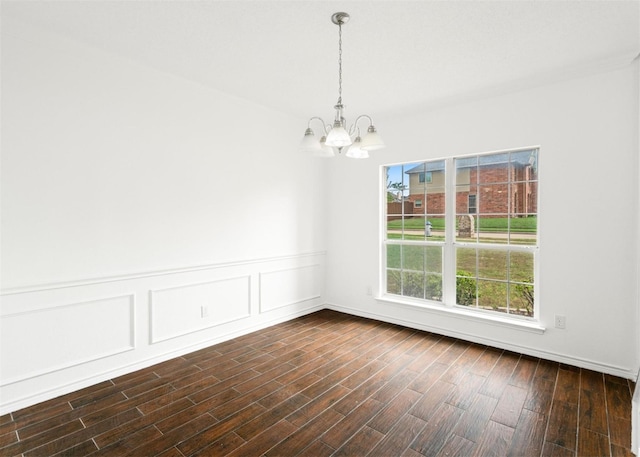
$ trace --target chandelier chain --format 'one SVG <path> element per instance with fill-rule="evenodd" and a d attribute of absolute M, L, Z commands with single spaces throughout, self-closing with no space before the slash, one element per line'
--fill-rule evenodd
<path fill-rule="evenodd" d="M 338 105 L 342 105 L 342 24 L 341 22 L 338 24 L 339 28 L 339 57 L 338 61 L 339 73 L 339 90 Z"/>

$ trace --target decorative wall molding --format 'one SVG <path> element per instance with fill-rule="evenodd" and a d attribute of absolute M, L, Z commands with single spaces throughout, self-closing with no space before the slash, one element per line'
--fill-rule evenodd
<path fill-rule="evenodd" d="M 22 286 L 0 289 L 0 296 L 47 291 L 50 290 L 85 286 L 139 279 L 200 271 L 204 270 L 219 269 L 280 261 L 294 260 L 311 257 L 325 256 L 327 251 L 313 251 L 296 254 L 258 258 L 254 259 L 245 259 L 191 266 L 177 267 L 165 269 L 151 270 L 119 274 L 77 279 L 59 282 L 47 283 L 30 284 Z"/>
<path fill-rule="evenodd" d="M 313 264 L 291 268 L 274 270 L 263 272 L 260 273 L 260 312 L 262 313 L 290 305 L 314 299 L 320 298 L 322 294 L 322 283 L 321 266 L 318 264 Z M 288 288 L 283 286 L 287 284 L 296 284 L 295 288 Z"/>
<path fill-rule="evenodd" d="M 246 318 L 251 315 L 251 275 L 240 276 L 182 285 L 149 291 L 150 333 L 150 343 L 153 344 L 190 333 Z"/>
<path fill-rule="evenodd" d="M 3 290 L 0 324 L 0 383 L 2 394 L 1 415 L 100 382 L 281 322 L 322 309 L 324 301 L 324 251 L 316 252 L 136 273 L 130 275 L 110 276 Z M 261 308 L 261 302 L 268 305 L 265 313 Z"/>
<path fill-rule="evenodd" d="M 0 320 L 1 364 L 3 376 L 0 386 L 5 386 L 48 374 L 135 349 L 135 294 L 128 294 L 64 304 L 3 315 Z"/>

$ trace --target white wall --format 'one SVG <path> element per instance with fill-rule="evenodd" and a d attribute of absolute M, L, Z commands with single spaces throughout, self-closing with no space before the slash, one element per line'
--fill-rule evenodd
<path fill-rule="evenodd" d="M 0 349 L 2 412 L 10 411 L 65 392 L 319 308 L 324 301 L 325 212 L 322 191 L 327 167 L 296 152 L 303 121 L 33 28 L 4 16 L 2 26 L 2 296 Z"/>
<path fill-rule="evenodd" d="M 328 302 L 336 309 L 413 326 L 632 378 L 638 371 L 637 323 L 638 189 L 638 62 L 622 68 L 519 92 L 389 119 L 376 119 L 376 125 L 389 148 L 374 153 L 371 161 L 333 163 L 330 176 L 331 201 L 329 223 L 341 230 L 331 230 L 328 242 L 327 275 Z M 379 171 L 382 164 L 446 157 L 536 145 L 540 145 L 540 287 L 540 321 L 547 328 L 543 334 L 512 329 L 419 308 L 384 303 L 366 294 L 367 285 L 379 290 L 379 225 L 380 203 L 373 196 L 379 195 Z M 567 330 L 553 328 L 554 314 L 566 315 Z"/>

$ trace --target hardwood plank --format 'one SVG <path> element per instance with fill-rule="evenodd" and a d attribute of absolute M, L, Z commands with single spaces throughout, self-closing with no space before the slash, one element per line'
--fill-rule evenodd
<path fill-rule="evenodd" d="M 581 372 L 581 388 L 584 392 L 584 390 L 600 393 L 604 395 L 604 374 L 590 370 L 582 369 Z"/>
<path fill-rule="evenodd" d="M 505 425 L 514 429 L 518 423 L 528 391 L 518 387 L 507 385 L 505 388 L 491 417 L 492 421 Z"/>
<path fill-rule="evenodd" d="M 578 434 L 578 438 L 577 455 L 582 456 L 605 456 L 610 454 L 610 445 L 608 437 L 605 435 L 600 434 L 587 429 L 580 428 Z"/>
<path fill-rule="evenodd" d="M 513 428 L 491 421 L 489 421 L 477 445 L 474 449 L 472 456 L 476 457 L 483 456 L 502 456 L 506 455 L 511 445 L 514 432 Z"/>
<path fill-rule="evenodd" d="M 580 373 L 575 371 L 570 371 L 563 369 L 559 369 L 557 378 L 556 387 L 554 395 L 554 400 L 561 401 L 574 405 L 578 404 L 580 388 Z"/>
<path fill-rule="evenodd" d="M 605 435 L 609 433 L 608 427 L 607 414 L 604 392 L 593 391 L 589 390 L 582 390 L 580 397 L 580 410 L 579 421 L 580 427 Z"/>
<path fill-rule="evenodd" d="M 512 375 L 519 360 L 519 356 L 505 351 L 498 360 L 484 383 L 478 391 L 482 394 L 496 398 L 500 398 Z"/>
<path fill-rule="evenodd" d="M 530 356 L 522 355 L 509 382 L 510 385 L 523 388 L 529 388 L 538 365 L 539 359 Z"/>
<path fill-rule="evenodd" d="M 366 426 L 361 429 L 350 439 L 339 448 L 334 454 L 335 457 L 339 457 L 362 456 L 366 455 L 384 438 L 384 434 L 368 426 Z"/>
<path fill-rule="evenodd" d="M 543 447 L 542 457 L 576 457 L 574 451 L 568 449 L 546 441 Z"/>
<path fill-rule="evenodd" d="M 54 457 L 72 457 L 88 455 L 98 450 L 98 449 L 93 440 L 87 440 L 59 453 L 51 455 Z"/>
<path fill-rule="evenodd" d="M 129 410 L 118 414 L 92 426 L 80 429 L 73 433 L 63 436 L 59 436 L 54 440 L 40 447 L 25 452 L 24 455 L 29 457 L 33 456 L 52 455 L 66 450 L 80 443 L 92 438 L 96 441 L 96 435 L 121 427 L 134 421 L 142 416 L 140 412 L 135 409 Z"/>
<path fill-rule="evenodd" d="M 210 425 L 200 431 L 195 435 L 191 436 L 184 440 L 184 436 L 176 435 L 182 441 L 176 447 L 185 455 L 191 455 L 221 438 L 238 427 L 264 411 L 264 408 L 255 403 L 221 422 L 216 422 L 212 417 L 209 421 Z"/>
<path fill-rule="evenodd" d="M 314 441 L 314 442 L 297 455 L 297 457 L 327 457 L 332 456 L 335 450 L 324 443 L 320 441 Z"/>
<path fill-rule="evenodd" d="M 290 415 L 286 417 L 287 420 L 297 427 L 301 427 L 330 407 L 349 393 L 352 391 L 343 386 L 338 384 L 333 387 L 318 397 L 302 406 Z"/>
<path fill-rule="evenodd" d="M 462 382 L 465 376 L 470 369 L 477 361 L 487 348 L 476 344 L 470 344 L 465 347 L 464 352 L 454 361 L 450 364 L 449 368 L 443 375 L 441 379 L 452 384 L 458 384 Z M 439 362 L 443 363 L 440 359 Z"/>
<path fill-rule="evenodd" d="M 371 451 L 368 455 L 373 456 L 388 457 L 394 455 L 400 455 L 404 450 L 408 448 L 415 438 L 422 430 L 426 426 L 426 422 L 421 419 L 410 414 L 405 414 L 396 424 L 393 428 Z"/>
<path fill-rule="evenodd" d="M 449 366 L 439 363 L 433 363 L 420 374 L 409 386 L 409 388 L 420 393 L 426 393 L 436 381 L 445 373 Z"/>
<path fill-rule="evenodd" d="M 134 457 L 142 455 L 157 455 L 171 448 L 177 443 L 194 436 L 198 436 L 200 432 L 211 428 L 217 421 L 208 414 L 203 415 L 184 423 L 178 427 L 174 428 L 158 437 L 154 439 L 150 440 L 139 441 L 131 446 L 131 450 L 124 455 Z"/>
<path fill-rule="evenodd" d="M 450 394 L 452 385 L 442 381 L 437 381 L 432 388 L 427 391 L 415 404 L 409 412 L 413 415 L 422 419 L 425 421 L 429 420 L 434 413 L 446 401 L 449 394 Z"/>
<path fill-rule="evenodd" d="M 185 398 L 158 409 L 147 415 L 139 417 L 115 427 L 109 429 L 96 435 L 94 440 L 100 449 L 121 439 L 125 436 L 136 432 L 149 426 L 171 417 L 188 408 L 193 406 L 193 402 Z"/>
<path fill-rule="evenodd" d="M 438 410 L 434 412 L 431 418 L 423 429 L 416 437 L 410 446 L 414 450 L 427 457 L 436 456 L 444 446 L 463 413 L 465 411 L 455 407 L 446 403 L 442 403 Z"/>
<path fill-rule="evenodd" d="M 308 398 L 300 394 L 296 394 L 277 405 L 272 408 L 268 409 L 261 414 L 246 422 L 238 428 L 235 429 L 235 432 L 244 439 L 249 441 L 266 429 L 278 423 L 285 417 L 302 406 L 308 403 Z"/>
<path fill-rule="evenodd" d="M 271 426 L 267 426 L 262 432 L 252 437 L 243 445 L 239 447 L 229 454 L 230 457 L 258 456 L 263 454 L 297 430 L 297 428 L 289 422 L 285 420 L 281 420 Z"/>
<path fill-rule="evenodd" d="M 243 439 L 233 432 L 230 432 L 214 442 L 192 455 L 194 457 L 214 457 L 227 455 L 232 451 L 242 446 L 245 442 Z"/>
<path fill-rule="evenodd" d="M 607 405 L 607 409 L 610 415 L 613 416 L 625 419 L 631 419 L 631 394 L 627 384 L 622 384 L 618 382 L 609 381 L 612 378 L 605 378 L 605 386 Z"/>
<path fill-rule="evenodd" d="M 341 420 L 344 416 L 333 409 L 329 408 L 304 426 L 289 435 L 282 441 L 265 453 L 266 457 L 286 456 L 295 455 L 311 444 L 318 436 Z"/>
<path fill-rule="evenodd" d="M 559 364 L 556 362 L 540 359 L 535 373 L 533 378 L 540 378 L 545 379 L 549 381 L 555 382 L 557 378 L 557 374 L 559 369 Z"/>
<path fill-rule="evenodd" d="M 486 377 L 469 372 L 468 372 L 458 385 L 453 386 L 449 395 L 446 399 L 446 402 L 461 409 L 465 409 L 469 408 L 475 397 L 475 395 L 486 382 Z"/>
<path fill-rule="evenodd" d="M 326 444 L 334 449 L 338 449 L 343 443 L 347 441 L 369 421 L 374 416 L 383 408 L 384 404 L 370 397 L 356 408 L 347 414 L 320 438 Z"/>
<path fill-rule="evenodd" d="M 630 432 L 631 428 L 631 420 L 609 415 L 609 434 L 611 443 L 626 448 L 631 448 L 631 436 Z"/>
<path fill-rule="evenodd" d="M 419 393 L 409 389 L 402 391 L 402 392 L 390 402 L 386 405 L 384 409 L 372 419 L 368 425 L 372 428 L 384 434 L 388 432 L 395 424 L 421 397 Z"/>
<path fill-rule="evenodd" d="M 221 420 L 232 415 L 236 412 L 243 409 L 251 404 L 276 391 L 283 387 L 281 384 L 275 381 L 270 381 L 255 389 L 243 395 L 236 397 L 231 400 L 211 409 L 210 414 L 217 419 Z"/>
<path fill-rule="evenodd" d="M 473 365 L 470 369 L 470 373 L 471 372 L 478 375 L 487 377 L 490 374 L 498 360 L 499 360 L 501 356 L 503 351 L 498 349 L 493 348 L 489 348 L 483 352 L 483 353 Z"/>
<path fill-rule="evenodd" d="M 524 406 L 528 410 L 546 415 L 548 415 L 552 404 L 555 386 L 555 381 L 550 381 L 542 377 L 534 377 L 533 381 L 526 400 Z"/>
<path fill-rule="evenodd" d="M 497 399 L 480 394 L 476 394 L 474 400 L 464 414 L 453 431 L 454 434 L 474 442 L 478 442 L 498 402 Z"/>
<path fill-rule="evenodd" d="M 476 445 L 474 442 L 466 439 L 454 434 L 452 434 L 443 447 L 437 456 L 440 457 L 446 457 L 457 456 L 461 457 L 468 456 L 472 454 Z"/>
<path fill-rule="evenodd" d="M 540 457 L 543 448 L 544 439 L 547 423 L 546 416 L 523 408 L 516 426 L 511 445 L 507 454 L 510 457 Z"/>
<path fill-rule="evenodd" d="M 554 400 L 552 406 L 550 415 L 546 440 L 547 441 L 572 450 L 576 449 L 577 428 L 578 418 L 578 407 L 567 403 Z"/>

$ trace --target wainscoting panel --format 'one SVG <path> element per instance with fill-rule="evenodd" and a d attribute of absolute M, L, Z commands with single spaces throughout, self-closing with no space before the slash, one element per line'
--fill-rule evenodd
<path fill-rule="evenodd" d="M 320 269 L 320 265 L 308 265 L 300 267 L 273 271 L 264 272 L 260 274 L 260 311 L 263 313 L 274 309 L 318 298 L 322 295 L 322 277 Z M 291 283 L 296 286 L 290 287 Z"/>
<path fill-rule="evenodd" d="M 0 290 L 2 306 L 0 310 L 0 415 L 10 412 L 210 346 L 324 308 L 324 251 L 293 255 L 139 272 L 126 275 L 79 279 L 63 283 L 33 284 L 18 288 Z"/>
<path fill-rule="evenodd" d="M 250 294 L 251 279 L 249 275 L 241 277 L 222 279 L 204 283 L 189 284 L 150 292 L 151 328 L 151 344 L 155 343 L 196 331 L 248 317 L 251 311 Z"/>
<path fill-rule="evenodd" d="M 14 383 L 29 378 L 60 370 L 134 349 L 134 295 L 125 295 L 15 313 L 2 316 L 1 323 L 1 350 L 0 364 L 2 375 L 2 385 Z"/>

